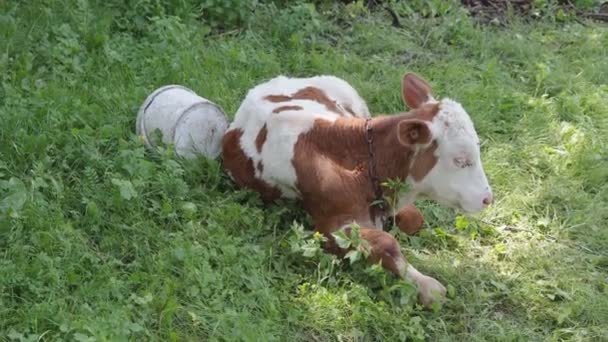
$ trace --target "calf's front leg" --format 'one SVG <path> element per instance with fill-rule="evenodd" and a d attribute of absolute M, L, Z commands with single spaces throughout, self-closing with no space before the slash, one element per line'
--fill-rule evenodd
<path fill-rule="evenodd" d="M 443 285 L 433 278 L 425 275 L 420 272 L 407 262 L 402 254 L 398 243 L 393 236 L 381 230 L 365 228 L 360 228 L 361 237 L 367 241 L 371 248 L 370 254 L 368 261 L 372 263 L 377 263 L 380 261 L 383 267 L 400 277 L 416 284 L 418 293 L 418 300 L 423 306 L 428 307 L 445 296 L 446 290 Z M 341 256 L 345 255 L 345 251 L 340 249 L 333 241 L 331 235 L 328 251 Z M 350 228 L 344 228 L 346 234 L 350 234 Z"/>

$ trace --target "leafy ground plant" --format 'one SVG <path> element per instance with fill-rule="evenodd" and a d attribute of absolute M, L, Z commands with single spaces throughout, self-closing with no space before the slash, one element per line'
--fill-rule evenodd
<path fill-rule="evenodd" d="M 216 1 L 127 1 L 49 0 L 41 2 L 0 1 L 0 339 L 10 341 L 66 340 L 87 341 L 155 340 L 160 341 L 391 341 L 400 340 L 467 341 L 608 341 L 608 227 L 608 28 L 589 21 L 511 20 L 508 26 L 481 26 L 457 6 L 428 16 L 402 16 L 400 29 L 392 27 L 385 11 L 371 14 L 360 4 L 343 13 L 341 5 L 282 1 L 279 5 L 251 1 L 256 11 L 235 13 L 227 26 L 245 23 L 235 31 L 218 32 L 216 20 L 223 10 L 203 10 Z M 168 147 L 156 153 L 147 152 L 134 131 L 136 109 L 150 92 L 165 84 L 180 83 L 221 105 L 231 117 L 249 88 L 275 75 L 333 74 L 345 79 L 358 89 L 374 113 L 392 113 L 405 110 L 400 97 L 400 76 L 409 69 L 430 80 L 439 95 L 449 95 L 465 105 L 482 139 L 484 164 L 496 194 L 496 204 L 478 217 L 466 217 L 431 202 L 420 202 L 428 227 L 412 238 L 396 233 L 409 262 L 448 286 L 449 300 L 438 310 L 423 311 L 415 304 L 413 287 L 360 260 L 352 264 L 320 252 L 320 237 L 306 235 L 311 221 L 296 204 L 288 201 L 265 207 L 255 193 L 235 189 L 216 160 L 181 160 Z"/>

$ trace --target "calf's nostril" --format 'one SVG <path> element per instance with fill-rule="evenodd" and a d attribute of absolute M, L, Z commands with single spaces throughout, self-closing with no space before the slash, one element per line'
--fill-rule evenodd
<path fill-rule="evenodd" d="M 492 202 L 493 200 L 492 195 L 489 195 L 483 199 L 483 203 L 485 206 L 489 206 Z"/>

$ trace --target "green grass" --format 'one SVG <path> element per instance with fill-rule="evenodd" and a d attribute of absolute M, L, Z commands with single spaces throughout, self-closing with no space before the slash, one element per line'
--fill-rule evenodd
<path fill-rule="evenodd" d="M 385 17 L 344 11 L 318 14 L 312 7 L 260 8 L 246 30 L 217 35 L 183 11 L 168 13 L 150 1 L 116 7 L 88 1 L 0 2 L 0 340 L 100 340 L 394 341 L 403 339 L 447 341 L 608 341 L 608 28 L 592 22 L 513 22 L 507 27 L 478 26 L 459 11 L 435 19 L 403 18 L 404 30 L 392 28 Z M 222 172 L 218 161 L 176 159 L 169 148 L 158 153 L 146 152 L 134 131 L 136 111 L 147 95 L 157 87 L 171 83 L 183 84 L 219 104 L 231 117 L 250 87 L 277 74 L 295 75 L 334 74 L 354 84 L 375 114 L 401 111 L 400 76 L 409 69 L 430 80 L 438 94 L 458 99 L 471 114 L 483 143 L 483 160 L 496 195 L 496 204 L 478 217 L 466 217 L 432 203 L 418 203 L 425 213 L 427 229 L 412 239 L 396 233 L 410 262 L 449 286 L 449 300 L 439 310 L 425 311 L 414 305 L 413 288 L 374 268 L 344 264 L 318 252 L 292 225 L 294 221 L 310 229 L 309 218 L 292 202 L 264 207 L 255 193 L 237 190 Z M 153 20 L 137 15 L 145 3 Z"/>

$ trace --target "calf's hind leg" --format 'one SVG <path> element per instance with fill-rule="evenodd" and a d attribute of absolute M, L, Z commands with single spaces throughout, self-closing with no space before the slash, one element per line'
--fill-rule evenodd
<path fill-rule="evenodd" d="M 399 244 L 392 235 L 378 229 L 360 228 L 361 237 L 368 241 L 371 248 L 371 252 L 368 261 L 372 263 L 377 263 L 381 261 L 382 266 L 396 275 L 400 277 L 416 284 L 418 293 L 418 300 L 423 306 L 428 307 L 435 302 L 445 296 L 446 290 L 443 285 L 433 278 L 425 275 L 421 273 L 411 265 L 407 263 L 400 250 Z M 334 243 L 330 243 L 329 251 L 335 254 L 342 255 L 346 252 L 338 248 Z M 346 234 L 350 234 L 350 228 L 344 228 Z"/>
<path fill-rule="evenodd" d="M 409 235 L 414 235 L 419 232 L 422 228 L 424 224 L 424 219 L 422 213 L 412 204 L 406 206 L 397 212 L 395 218 L 395 223 L 400 230 L 405 233 Z"/>

